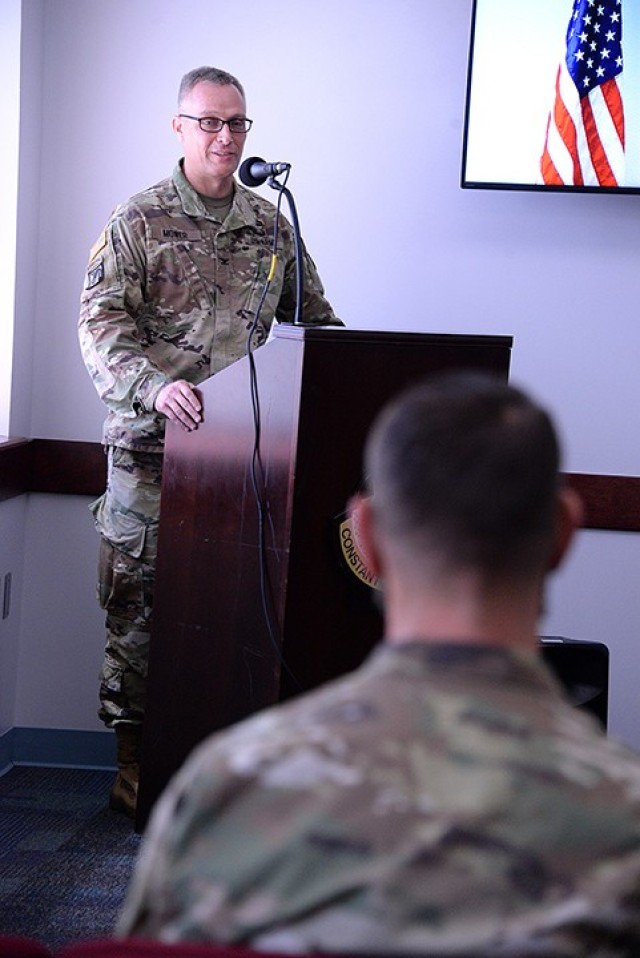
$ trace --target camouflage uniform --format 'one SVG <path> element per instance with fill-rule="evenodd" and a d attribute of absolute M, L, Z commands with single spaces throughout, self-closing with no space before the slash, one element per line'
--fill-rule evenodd
<path fill-rule="evenodd" d="M 640 757 L 606 737 L 591 717 L 570 706 L 547 667 L 533 654 L 474 646 L 412 644 L 380 647 L 359 670 L 311 694 L 259 714 L 202 744 L 172 781 L 153 812 L 117 932 L 162 939 L 245 943 L 265 950 L 473 956 L 524 955 L 584 956 L 640 955 Z"/>
<path fill-rule="evenodd" d="M 270 270 L 275 205 L 236 184 L 232 208 L 222 223 L 207 208 L 204 200 L 189 185 L 179 164 L 171 177 L 138 194 L 116 209 L 92 250 L 82 297 L 79 331 L 82 355 L 98 392 L 108 408 L 103 440 L 110 453 L 107 492 L 91 507 L 102 539 L 98 590 L 101 603 L 107 611 L 107 650 L 101 683 L 101 717 L 108 726 L 121 721 L 140 722 L 144 709 L 144 688 L 152 601 L 165 418 L 155 412 L 154 404 L 160 388 L 180 378 L 196 385 L 246 354 L 248 335 Z M 276 264 L 251 347 L 263 344 L 273 320 L 292 321 L 295 310 L 295 253 L 291 226 L 281 216 Z M 314 264 L 305 251 L 304 318 L 306 323 L 339 324 L 326 298 Z"/>

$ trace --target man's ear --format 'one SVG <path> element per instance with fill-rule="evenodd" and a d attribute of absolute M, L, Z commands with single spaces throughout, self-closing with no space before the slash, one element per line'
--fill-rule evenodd
<path fill-rule="evenodd" d="M 584 519 L 584 508 L 582 500 L 576 491 L 569 487 L 564 487 L 559 490 L 557 497 L 554 536 L 554 544 L 549 565 L 549 570 L 557 568 L 561 563 L 567 553 L 576 530 L 581 527 Z"/>
<path fill-rule="evenodd" d="M 181 139 L 182 133 L 182 118 L 175 114 L 172 118 L 172 128 L 177 137 Z"/>
<path fill-rule="evenodd" d="M 381 575 L 381 564 L 378 549 L 376 544 L 375 525 L 371 495 L 360 493 L 350 499 L 347 508 L 347 514 L 350 520 L 360 557 L 370 573 L 377 578 Z"/>

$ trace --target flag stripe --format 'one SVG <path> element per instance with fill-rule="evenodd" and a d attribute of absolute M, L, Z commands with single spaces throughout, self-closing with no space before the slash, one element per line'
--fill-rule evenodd
<path fill-rule="evenodd" d="M 567 32 L 567 51 L 559 66 L 556 77 L 554 102 L 549 115 L 540 165 L 542 182 L 551 185 L 595 185 L 613 187 L 624 184 L 625 148 L 624 108 L 622 95 L 618 80 L 622 71 L 622 13 L 621 0 L 601 0 L 597 7 L 588 0 L 574 0 L 573 12 Z"/>
<path fill-rule="evenodd" d="M 582 184 L 582 176 L 578 156 L 578 133 L 570 112 L 567 108 L 561 89 L 567 87 L 568 74 L 563 64 L 559 69 L 556 84 L 557 95 L 553 113 L 555 126 L 561 141 L 567 149 L 572 165 L 572 182 L 576 184 Z"/>
<path fill-rule="evenodd" d="M 625 137 L 624 114 L 623 103 L 618 84 L 615 80 L 610 80 L 603 84 L 601 88 L 601 92 L 607 104 L 609 112 L 614 124 L 618 138 L 623 149 L 625 145 Z"/>
<path fill-rule="evenodd" d="M 615 175 L 608 161 L 606 151 L 600 138 L 590 98 L 586 97 L 581 100 L 582 117 L 588 151 L 591 158 L 598 184 L 602 186 L 617 186 Z"/>

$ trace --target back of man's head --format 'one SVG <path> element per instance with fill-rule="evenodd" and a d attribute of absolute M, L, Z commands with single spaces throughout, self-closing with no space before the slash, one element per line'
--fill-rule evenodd
<path fill-rule="evenodd" d="M 386 408 L 375 423 L 366 446 L 365 467 L 376 524 L 382 536 L 418 565 L 423 561 L 447 571 L 471 571 L 487 578 L 517 578 L 544 573 L 552 560 L 554 518 L 559 480 L 559 446 L 550 416 L 522 392 L 492 377 L 479 374 L 450 373 L 436 376 L 402 394 Z"/>

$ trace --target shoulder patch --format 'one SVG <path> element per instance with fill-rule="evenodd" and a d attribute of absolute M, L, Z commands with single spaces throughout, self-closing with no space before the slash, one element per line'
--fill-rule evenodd
<path fill-rule="evenodd" d="M 89 262 L 91 263 L 100 252 L 104 249 L 107 244 L 107 237 L 106 230 L 103 230 L 101 234 L 92 247 L 89 254 Z"/>
<path fill-rule="evenodd" d="M 85 287 L 86 290 L 90 290 L 99 284 L 104 278 L 104 263 L 101 258 L 97 263 L 93 264 L 87 272 Z"/>

